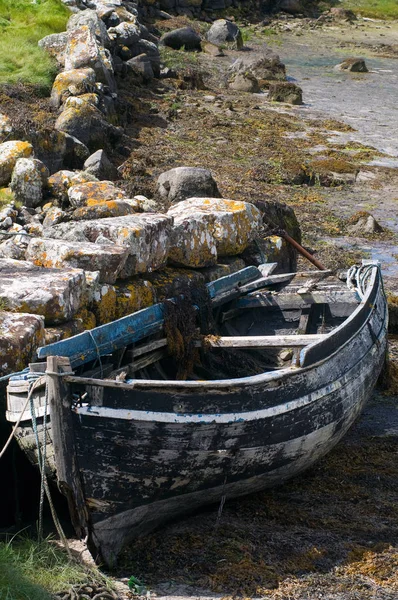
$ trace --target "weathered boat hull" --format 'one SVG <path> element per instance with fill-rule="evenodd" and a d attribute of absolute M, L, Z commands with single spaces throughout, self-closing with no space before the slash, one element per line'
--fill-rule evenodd
<path fill-rule="evenodd" d="M 80 527 L 86 531 L 91 552 L 99 560 L 111 565 L 125 543 L 152 530 L 166 521 L 209 503 L 240 496 L 282 483 L 310 466 L 335 446 L 355 420 L 372 391 L 384 363 L 387 331 L 387 307 L 379 272 L 375 267 L 370 286 L 362 303 L 346 322 L 318 344 L 320 360 L 316 362 L 316 346 L 308 346 L 300 355 L 301 367 L 290 367 L 241 379 L 210 381 L 173 381 L 135 380 L 132 384 L 70 376 L 53 377 L 60 389 L 61 403 L 53 403 L 51 415 L 58 479 L 67 483 L 71 511 Z M 63 454 L 57 448 L 57 440 L 62 440 L 58 430 L 65 424 L 72 435 Z M 85 394 L 87 404 L 70 410 L 70 398 L 76 389 Z"/>

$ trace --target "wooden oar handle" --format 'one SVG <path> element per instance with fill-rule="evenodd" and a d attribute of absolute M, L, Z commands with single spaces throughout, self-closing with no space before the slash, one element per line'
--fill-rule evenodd
<path fill-rule="evenodd" d="M 316 259 L 296 241 L 284 230 L 279 230 L 277 234 L 281 236 L 294 247 L 300 254 L 306 258 L 320 270 L 328 270 L 325 266 Z"/>

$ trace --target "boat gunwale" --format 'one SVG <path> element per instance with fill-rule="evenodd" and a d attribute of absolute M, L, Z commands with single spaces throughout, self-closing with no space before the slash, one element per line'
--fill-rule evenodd
<path fill-rule="evenodd" d="M 109 379 L 86 378 L 75 375 L 65 375 L 64 380 L 69 383 L 77 383 L 101 387 L 111 387 L 129 390 L 136 388 L 157 388 L 202 389 L 216 389 L 244 388 L 263 383 L 273 383 L 292 374 L 303 373 L 315 368 L 334 357 L 339 351 L 353 340 L 367 324 L 376 309 L 376 303 L 369 305 L 369 311 L 361 324 L 346 341 L 337 347 L 335 351 L 329 354 L 317 362 L 304 366 L 290 366 L 282 369 L 234 379 L 188 381 L 180 380 L 166 380 L 136 379 L 131 383 L 119 382 Z M 325 338 L 304 348 L 302 352 L 311 346 L 311 349 L 331 338 L 336 332 L 348 327 L 351 323 L 363 309 L 375 288 L 375 284 L 378 283 L 378 288 L 375 295 L 376 299 L 383 293 L 381 278 L 376 276 L 379 270 L 378 265 L 374 265 L 372 271 L 371 278 L 364 296 L 361 301 L 351 315 L 338 327 L 326 334 Z M 376 337 L 378 342 L 388 316 L 386 310 L 384 321 Z"/>

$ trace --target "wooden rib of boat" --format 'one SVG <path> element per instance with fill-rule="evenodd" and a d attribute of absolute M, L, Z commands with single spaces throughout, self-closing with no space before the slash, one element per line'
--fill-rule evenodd
<path fill-rule="evenodd" d="M 387 308 L 379 265 L 365 264 L 348 272 L 348 284 L 329 272 L 272 275 L 272 265 L 248 268 L 207 285 L 219 334 L 194 341 L 201 357 L 187 380 L 175 379 L 178 368 L 164 332 L 164 304 L 159 304 L 109 324 L 39 349 L 39 357 L 48 362 L 34 363 L 27 372 L 9 379 L 7 417 L 12 423 L 22 418 L 15 435 L 34 463 L 38 454 L 31 421 L 36 422 L 41 444 L 45 426 L 47 434 L 46 460 L 48 472 L 55 474 L 59 486 L 68 499 L 71 517 L 78 535 L 87 536 L 89 548 L 96 559 L 112 565 L 124 544 L 175 517 L 209 503 L 254 492 L 281 483 L 309 467 L 332 448 L 348 430 L 371 393 L 382 368 L 386 352 Z M 32 378 L 40 378 L 32 397 L 33 415 L 25 403 Z"/>

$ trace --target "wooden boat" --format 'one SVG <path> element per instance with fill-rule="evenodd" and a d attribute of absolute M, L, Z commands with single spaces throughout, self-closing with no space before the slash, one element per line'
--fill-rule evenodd
<path fill-rule="evenodd" d="M 344 282 L 328 271 L 272 275 L 273 264 L 249 268 L 206 285 L 219 334 L 193 340 L 200 357 L 187 380 L 176 379 L 179 366 L 164 335 L 166 304 L 158 304 L 119 320 L 40 349 L 38 356 L 48 361 L 30 365 L 30 370 L 9 379 L 7 418 L 12 422 L 20 421 L 14 435 L 36 464 L 38 452 L 33 432 L 36 428 L 49 473 L 55 473 L 59 487 L 68 499 L 71 517 L 78 535 L 87 537 L 89 548 L 96 559 L 112 565 L 124 544 L 173 518 L 201 506 L 254 492 L 283 482 L 312 465 L 340 440 L 362 409 L 382 369 L 386 352 L 387 306 L 378 264 L 365 264 L 349 271 Z M 26 403 L 31 389 L 31 409 Z"/>

